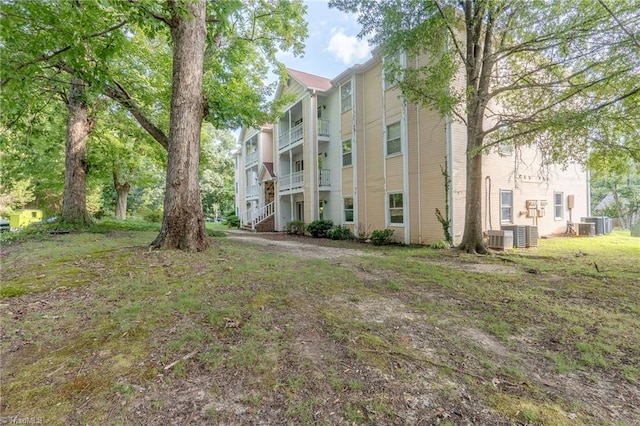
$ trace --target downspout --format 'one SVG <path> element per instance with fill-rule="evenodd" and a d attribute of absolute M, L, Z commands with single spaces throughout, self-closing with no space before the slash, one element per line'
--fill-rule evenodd
<path fill-rule="evenodd" d="M 383 185 L 384 207 L 384 225 L 386 229 L 390 225 L 389 216 L 389 206 L 387 190 L 387 173 L 386 169 L 387 161 L 387 149 L 386 144 L 387 138 L 386 99 L 386 92 L 384 88 L 384 80 L 381 81 L 382 87 L 382 126 L 383 134 L 382 132 L 383 162 Z M 384 59 L 383 62 L 384 65 Z"/>
<path fill-rule="evenodd" d="M 316 174 L 315 172 L 318 166 L 318 159 L 316 154 L 315 156 L 315 150 L 317 142 L 317 133 L 314 126 L 315 122 L 314 117 L 316 110 L 315 106 L 316 94 L 316 90 L 313 88 L 308 105 L 309 111 L 308 113 L 309 117 L 308 125 L 309 137 L 310 167 L 309 171 L 310 203 L 310 221 L 316 220 L 318 212 L 316 208 L 316 193 L 318 190 L 318 183 L 315 179 Z"/>
<path fill-rule="evenodd" d="M 358 189 L 357 144 L 357 97 L 355 96 L 356 90 L 356 86 L 355 71 L 351 77 L 351 87 L 353 88 L 351 96 L 352 98 L 352 132 L 351 136 L 352 144 L 352 179 L 353 181 L 352 185 L 353 189 L 352 193 L 354 214 L 354 234 L 358 233 L 359 219 L 359 193 Z M 366 214 L 366 208 L 365 210 L 365 216 Z M 366 189 L 365 194 L 366 196 Z M 366 224 L 366 217 L 365 222 Z"/>
<path fill-rule="evenodd" d="M 401 141 L 403 156 L 403 208 L 404 216 L 403 220 L 404 224 L 404 240 L 405 244 L 410 244 L 411 213 L 410 206 L 409 169 L 409 157 L 408 124 L 408 106 L 407 101 L 403 98 L 402 109 Z M 402 57 L 402 65 L 406 70 L 406 56 L 403 52 Z"/>
<path fill-rule="evenodd" d="M 422 209 L 421 194 L 421 155 L 420 122 L 420 109 L 416 106 L 416 115 L 417 137 L 417 160 L 418 164 L 417 177 L 418 203 L 418 244 L 423 244 L 422 229 L 422 217 L 421 213 Z"/>
<path fill-rule="evenodd" d="M 449 191 L 446 195 L 448 199 L 449 207 L 449 213 L 448 218 L 450 226 L 450 231 L 454 245 L 456 244 L 455 237 L 454 207 L 453 199 L 454 185 L 453 155 L 452 132 L 452 121 L 450 115 L 445 115 L 446 154 L 447 166 L 447 171 L 450 180 Z"/>

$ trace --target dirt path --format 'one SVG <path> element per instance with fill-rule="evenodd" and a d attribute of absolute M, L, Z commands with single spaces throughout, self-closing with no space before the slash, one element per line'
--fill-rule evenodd
<path fill-rule="evenodd" d="M 344 260 L 365 255 L 374 255 L 374 253 L 367 253 L 363 250 L 355 248 L 330 247 L 321 245 L 321 240 L 313 240 L 314 243 L 305 242 L 309 238 L 278 233 L 251 233 L 239 231 L 235 231 L 228 234 L 229 239 L 250 243 L 267 247 L 282 253 L 290 254 L 307 259 L 320 259 L 331 260 L 340 259 Z"/>

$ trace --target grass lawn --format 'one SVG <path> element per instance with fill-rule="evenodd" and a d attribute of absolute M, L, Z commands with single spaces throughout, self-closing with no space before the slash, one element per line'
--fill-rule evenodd
<path fill-rule="evenodd" d="M 48 425 L 87 424 L 413 424 L 598 424 L 631 425 L 640 423 L 640 240 L 622 232 L 591 238 L 557 238 L 540 241 L 540 247 L 480 257 L 419 247 L 375 247 L 353 243 L 295 239 L 257 244 L 246 238 L 212 237 L 213 247 L 203 254 L 174 251 L 150 252 L 147 247 L 158 231 L 129 229 L 99 233 L 75 233 L 4 242 L 1 249 L 0 320 L 1 380 L 0 419 L 34 419 Z M 227 227 L 207 222 L 209 232 L 219 236 Z"/>

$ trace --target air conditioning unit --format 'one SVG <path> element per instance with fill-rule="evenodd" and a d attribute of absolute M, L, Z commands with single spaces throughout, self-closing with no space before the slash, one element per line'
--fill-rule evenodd
<path fill-rule="evenodd" d="M 578 235 L 583 236 L 592 236 L 596 235 L 596 224 L 594 223 L 588 222 L 585 222 L 581 223 L 577 223 L 578 227 Z"/>
<path fill-rule="evenodd" d="M 489 243 L 489 248 L 505 250 L 513 247 L 513 232 L 508 230 L 491 230 L 488 231 Z"/>
<path fill-rule="evenodd" d="M 526 247 L 526 230 L 524 225 L 506 225 L 501 227 L 501 229 L 507 231 L 512 231 L 513 235 L 513 247 L 522 248 Z"/>
<path fill-rule="evenodd" d="M 537 226 L 527 225 L 525 227 L 525 233 L 526 247 L 537 247 L 538 245 L 538 239 L 539 237 L 538 230 Z"/>
<path fill-rule="evenodd" d="M 605 218 L 604 216 L 602 217 L 583 217 L 581 218 L 581 222 L 586 223 L 594 223 L 595 225 L 595 235 L 603 235 L 605 232 Z"/>

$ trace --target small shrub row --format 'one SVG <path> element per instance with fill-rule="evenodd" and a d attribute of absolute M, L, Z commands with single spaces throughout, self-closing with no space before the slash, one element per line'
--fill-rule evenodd
<path fill-rule="evenodd" d="M 240 223 L 240 218 L 234 214 L 233 214 L 226 216 L 225 223 L 228 227 L 229 228 L 240 228 L 241 222 Z"/>
<path fill-rule="evenodd" d="M 305 225 L 303 221 L 295 220 L 296 221 L 291 221 L 286 224 L 286 232 L 290 234 L 299 235 L 305 235 L 306 230 Z"/>
<path fill-rule="evenodd" d="M 355 238 L 353 234 L 349 228 L 345 226 L 334 225 L 331 220 L 324 220 L 316 220 L 307 225 L 303 222 L 297 220 L 288 222 L 286 225 L 286 232 L 290 234 L 299 235 L 309 235 L 315 238 L 329 238 L 335 240 L 349 240 Z"/>
<path fill-rule="evenodd" d="M 355 238 L 353 234 L 349 228 L 345 226 L 335 226 L 327 232 L 327 237 L 333 240 L 350 240 Z"/>
<path fill-rule="evenodd" d="M 395 230 L 387 228 L 380 230 L 374 230 L 371 234 L 370 239 L 373 244 L 377 246 L 388 245 L 392 243 L 392 237 Z"/>
<path fill-rule="evenodd" d="M 319 219 L 321 220 L 316 220 L 312 222 L 308 225 L 306 229 L 309 234 L 314 238 L 326 238 L 328 232 L 335 226 L 331 220 L 327 220 Z"/>

